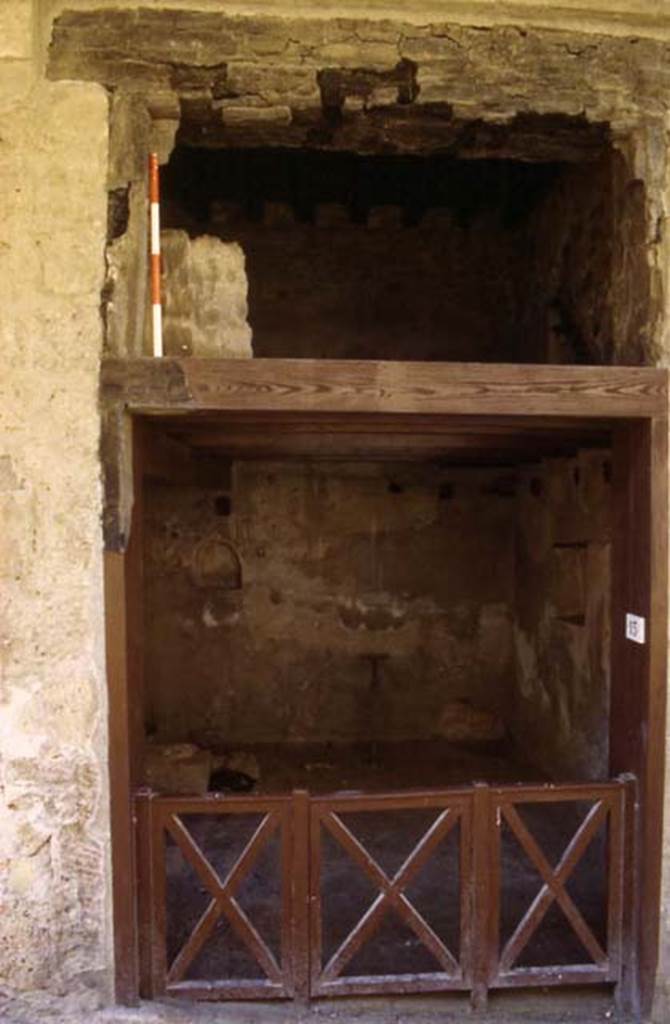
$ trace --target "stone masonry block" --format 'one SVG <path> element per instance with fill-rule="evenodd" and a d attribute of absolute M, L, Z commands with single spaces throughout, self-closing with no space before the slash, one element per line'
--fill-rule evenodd
<path fill-rule="evenodd" d="M 181 355 L 251 357 L 251 330 L 247 322 L 247 281 L 242 250 L 237 243 L 225 243 L 211 236 L 202 236 L 192 242 L 183 231 L 166 231 L 161 234 L 164 275 L 164 328 L 166 354 Z"/>

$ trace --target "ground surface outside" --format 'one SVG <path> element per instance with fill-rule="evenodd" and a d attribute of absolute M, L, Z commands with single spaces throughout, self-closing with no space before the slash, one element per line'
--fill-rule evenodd
<path fill-rule="evenodd" d="M 618 1016 L 610 992 L 581 989 L 566 993 L 506 993 L 491 998 L 488 1012 L 473 1013 L 466 998 L 459 996 L 420 998 L 396 998 L 326 1001 L 312 1004 L 309 1008 L 300 1008 L 290 1004 L 183 1004 L 176 1002 L 144 1003 L 137 1008 L 82 1009 L 74 997 L 64 1000 L 51 999 L 37 992 L 4 1002 L 0 992 L 0 1019 L 8 1024 L 38 1024 L 56 1022 L 64 1024 L 330 1024 L 448 1024 L 471 1021 L 475 1024 L 601 1024 L 608 1021 L 629 1024 L 629 1019 Z"/>

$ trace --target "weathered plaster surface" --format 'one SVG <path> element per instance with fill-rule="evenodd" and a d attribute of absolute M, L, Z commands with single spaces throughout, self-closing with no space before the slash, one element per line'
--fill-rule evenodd
<path fill-rule="evenodd" d="M 0 559 L 2 616 L 0 714 L 0 986 L 90 992 L 96 1001 L 109 990 L 108 823 L 106 770 L 105 687 L 102 657 L 100 498 L 98 455 L 97 375 L 101 343 L 99 305 L 104 241 L 107 99 L 97 85 L 43 82 L 31 66 L 32 29 L 28 3 L 3 3 L 0 17 L 0 337 L 2 396 L 0 403 L 2 542 Z"/>
<path fill-rule="evenodd" d="M 585 449 L 577 458 L 555 458 L 525 469 L 520 475 L 517 497 L 516 536 L 516 700 L 511 716 L 514 734 L 534 763 L 555 779 L 607 777 L 610 656 L 609 590 L 610 586 L 611 497 L 609 452 Z"/>
<path fill-rule="evenodd" d="M 437 736 L 444 706 L 459 699 L 504 716 L 513 699 L 512 605 L 513 587 L 513 499 L 500 491 L 500 472 L 390 463 L 264 462 L 233 462 L 232 479 L 212 465 L 210 488 L 157 484 L 147 490 L 147 561 L 145 571 L 147 619 L 146 678 L 149 723 L 161 739 L 233 747 L 237 744 L 422 740 Z M 383 657 L 377 682 L 371 682 L 370 654 Z M 240 560 L 240 572 L 233 572 L 226 545 Z M 187 708 L 182 697 L 186 684 L 190 697 Z"/>

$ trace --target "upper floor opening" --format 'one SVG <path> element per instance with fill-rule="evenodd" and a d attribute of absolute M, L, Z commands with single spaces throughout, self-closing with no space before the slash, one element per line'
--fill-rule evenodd
<path fill-rule="evenodd" d="M 502 136 L 472 129 L 470 143 L 451 148 L 431 142 L 424 151 L 391 153 L 283 146 L 221 147 L 185 128 L 162 174 L 167 349 L 173 354 L 196 354 L 200 347 L 226 354 L 226 335 L 233 355 L 277 357 L 590 364 L 643 362 L 648 325 L 649 279 L 644 248 L 644 199 L 642 187 L 628 180 L 624 161 L 609 144 L 607 129 L 576 121 L 537 118 Z M 228 287 L 211 285 L 217 275 Z"/>

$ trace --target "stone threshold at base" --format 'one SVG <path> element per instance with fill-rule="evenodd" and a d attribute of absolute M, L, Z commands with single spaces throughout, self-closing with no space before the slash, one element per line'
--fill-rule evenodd
<path fill-rule="evenodd" d="M 471 1012 L 468 998 L 459 994 L 427 997 L 395 997 L 314 1001 L 310 1006 L 302 1008 L 291 1002 L 221 1003 L 196 1003 L 173 1000 L 142 1003 L 136 1008 L 117 1007 L 95 1008 L 96 996 L 91 993 L 60 998 L 34 993 L 4 999 L 0 991 L 0 1020 L 5 1024 L 181 1024 L 327 1024 L 460 1024 L 469 1020 L 474 1024 L 601 1024 L 605 1021 L 633 1024 L 632 1018 L 618 1015 L 611 993 L 580 990 L 558 992 L 538 991 L 491 993 L 488 1011 L 480 1013 Z"/>

